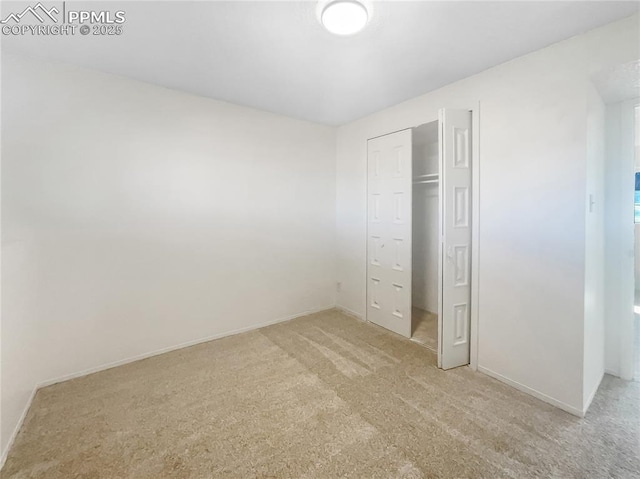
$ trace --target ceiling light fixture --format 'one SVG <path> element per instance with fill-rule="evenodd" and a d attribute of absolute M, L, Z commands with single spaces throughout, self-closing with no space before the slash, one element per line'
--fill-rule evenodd
<path fill-rule="evenodd" d="M 322 11 L 321 16 L 321 22 L 326 29 L 330 32 L 337 35 L 352 35 L 363 29 L 366 25 L 369 17 L 367 9 L 362 3 L 354 0 L 337 0 L 327 4 Z"/>

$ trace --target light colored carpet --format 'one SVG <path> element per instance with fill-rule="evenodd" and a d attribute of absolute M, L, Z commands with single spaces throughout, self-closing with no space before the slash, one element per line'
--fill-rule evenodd
<path fill-rule="evenodd" d="M 445 372 L 435 367 L 435 354 L 420 345 L 333 310 L 184 349 L 45 388 L 39 391 L 3 470 L 2 478 L 305 478 L 552 478 L 640 478 L 640 382 L 622 382 L 607 375 L 586 419 L 581 420 L 465 367 Z"/>
<path fill-rule="evenodd" d="M 437 314 L 414 307 L 412 309 L 412 339 L 437 352 L 438 336 L 438 319 Z"/>

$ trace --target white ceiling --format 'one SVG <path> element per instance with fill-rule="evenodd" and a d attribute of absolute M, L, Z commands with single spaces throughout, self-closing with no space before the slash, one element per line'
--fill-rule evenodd
<path fill-rule="evenodd" d="M 640 60 L 636 60 L 625 64 L 615 65 L 596 74 L 592 79 L 602 98 L 607 103 L 613 103 L 631 99 L 638 97 L 640 90 Z"/>
<path fill-rule="evenodd" d="M 372 22 L 361 33 L 350 37 L 335 37 L 322 28 L 316 18 L 316 1 L 257 2 L 130 2 L 115 2 L 67 3 L 67 9 L 125 10 L 126 18 L 123 36 L 14 37 L 3 36 L 3 51 L 47 57 L 193 93 L 311 121 L 334 125 L 346 123 L 590 29 L 630 15 L 638 10 L 638 2 L 521 2 L 374 2 Z M 21 11 L 28 3 L 1 2 L 2 17 L 13 11 Z M 58 5 L 62 2 L 43 2 L 46 6 Z"/>

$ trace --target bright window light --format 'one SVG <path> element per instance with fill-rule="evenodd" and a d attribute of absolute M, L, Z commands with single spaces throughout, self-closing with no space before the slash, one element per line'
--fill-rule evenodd
<path fill-rule="evenodd" d="M 328 31 L 337 35 L 351 35 L 357 33 L 365 27 L 368 19 L 368 13 L 366 8 L 361 3 L 350 0 L 339 0 L 330 3 L 324 8 L 321 18 L 322 23 Z"/>

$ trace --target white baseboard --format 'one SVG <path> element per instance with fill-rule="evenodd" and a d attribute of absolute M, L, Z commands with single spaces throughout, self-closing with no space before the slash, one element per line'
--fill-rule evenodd
<path fill-rule="evenodd" d="M 347 308 L 340 305 L 336 305 L 335 308 L 340 311 L 348 315 L 364 321 L 365 319 L 363 316 Z"/>
<path fill-rule="evenodd" d="M 605 372 L 603 372 L 603 373 L 597 382 L 597 383 L 594 389 L 590 394 L 583 408 L 583 417 L 585 416 L 597 392 L 604 377 Z"/>
<path fill-rule="evenodd" d="M 500 374 L 479 365 L 478 367 L 478 371 L 488 375 L 515 388 L 545 402 L 561 409 L 575 416 L 584 417 L 584 411 L 578 408 L 576 408 L 556 399 L 541 392 L 510 379 Z"/>
<path fill-rule="evenodd" d="M 246 332 L 263 328 L 271 325 L 295 319 L 319 312 L 335 309 L 335 305 L 312 309 L 307 311 L 246 327 L 186 342 L 134 356 L 129 358 L 108 363 L 78 372 L 43 381 L 36 384 L 33 390 L 17 424 L 12 433 L 5 449 L 0 457 L 0 470 L 3 467 L 9 452 L 22 426 L 28 411 L 38 390 L 41 388 L 69 380 L 81 377 L 148 358 L 169 352 L 226 337 Z"/>
<path fill-rule="evenodd" d="M 335 305 L 312 309 L 304 312 L 273 320 L 245 327 L 182 343 L 172 346 L 145 353 L 129 358 L 109 363 L 75 373 L 44 381 L 38 384 L 37 388 L 44 387 L 109 369 L 127 364 L 133 362 L 169 352 L 218 339 L 258 329 L 323 311 L 334 309 Z"/>
<path fill-rule="evenodd" d="M 36 394 L 39 387 L 35 386 L 32 391 L 25 406 L 19 419 L 10 437 L 5 449 L 0 457 L 0 472 L 3 467 L 7 458 L 9 452 L 21 428 Z"/>

